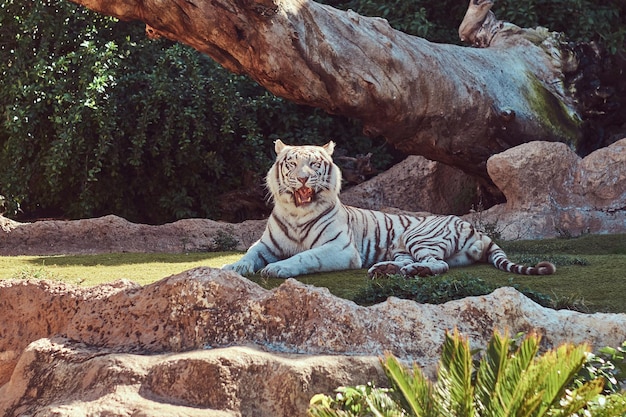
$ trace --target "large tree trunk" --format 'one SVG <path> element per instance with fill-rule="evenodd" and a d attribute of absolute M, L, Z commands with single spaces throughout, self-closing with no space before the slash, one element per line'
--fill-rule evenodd
<path fill-rule="evenodd" d="M 126 20 L 138 19 L 146 23 L 149 36 L 163 36 L 185 43 L 210 56 L 229 70 L 247 74 L 274 94 L 299 103 L 319 107 L 330 113 L 343 115 L 362 120 L 367 135 L 382 135 L 398 149 L 456 166 L 467 172 L 487 177 L 485 165 L 489 156 L 521 143 L 533 140 L 563 141 L 575 144 L 580 138 L 580 118 L 573 100 L 568 97 L 564 87 L 559 44 L 549 33 L 518 30 L 489 17 L 490 2 L 472 2 L 460 31 L 462 37 L 483 49 L 433 43 L 392 29 L 385 19 L 363 17 L 351 11 L 345 12 L 307 0 L 71 0 L 96 11 Z"/>

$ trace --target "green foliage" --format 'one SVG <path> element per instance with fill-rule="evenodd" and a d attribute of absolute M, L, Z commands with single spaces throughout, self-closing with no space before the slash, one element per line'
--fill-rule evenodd
<path fill-rule="evenodd" d="M 388 416 L 448 417 L 457 416 L 469 417 L 544 416 L 619 416 L 626 413 L 626 397 L 625 393 L 601 394 L 604 383 L 602 377 L 573 383 L 575 377 L 586 361 L 589 346 L 565 344 L 538 357 L 540 338 L 532 334 L 519 342 L 497 332 L 492 336 L 486 350 L 478 360 L 474 360 L 468 341 L 455 331 L 451 334 L 446 333 L 435 383 L 430 381 L 415 363 L 410 369 L 389 353 L 381 362 L 392 388 L 391 390 L 376 388 L 363 389 L 341 388 L 339 393 L 351 392 L 348 402 L 345 395 L 338 395 L 334 398 L 321 394 L 313 397 L 309 411 L 310 416 Z M 392 405 L 381 396 L 393 400 Z M 359 408 L 350 406 L 359 403 Z"/>
<path fill-rule="evenodd" d="M 575 384 L 579 386 L 587 381 L 599 378 L 603 378 L 605 382 L 604 394 L 618 393 L 624 389 L 626 382 L 626 340 L 620 346 L 616 348 L 608 346 L 600 349 L 597 353 L 592 353 L 588 354 L 585 364 L 579 372 L 575 380 Z"/>
<path fill-rule="evenodd" d="M 621 0 L 607 0 L 600 2 L 588 0 L 501 0 L 494 3 L 493 10 L 497 18 L 528 28 L 543 26 L 550 30 L 565 33 L 568 39 L 574 41 L 596 41 L 606 46 L 612 54 L 625 51 L 626 35 L 626 3 Z M 397 0 L 388 1 L 376 0 L 326 0 L 327 3 L 344 10 L 350 9 L 367 16 L 378 16 L 386 18 L 393 28 L 437 42 L 459 44 L 458 27 L 466 11 L 467 3 L 456 1 L 431 2 L 424 0 L 409 1 Z"/>
<path fill-rule="evenodd" d="M 18 279 L 30 279 L 53 280 L 62 280 L 62 276 L 49 269 L 45 268 L 45 265 L 37 267 L 33 266 L 27 266 L 17 272 L 13 278 Z"/>
<path fill-rule="evenodd" d="M 622 0 L 606 0 L 601 2 L 590 0 L 527 0 L 523 1 L 507 0 L 502 0 L 495 3 L 493 10 L 499 19 L 506 20 L 522 27 L 529 27 L 544 26 L 550 30 L 565 33 L 570 40 L 583 41 L 596 41 L 605 45 L 611 53 L 615 54 L 619 51 L 623 51 L 626 39 L 626 3 Z"/>
<path fill-rule="evenodd" d="M 453 300 L 461 299 L 470 296 L 486 295 L 494 291 L 499 286 L 487 282 L 480 278 L 466 273 L 456 274 L 449 273 L 442 276 L 426 277 L 418 279 L 407 279 L 401 276 L 390 276 L 385 279 L 371 280 L 355 294 L 352 300 L 359 304 L 370 305 L 384 301 L 391 296 L 416 301 L 420 303 L 441 304 Z M 569 309 L 579 311 L 588 311 L 586 307 L 579 297 L 566 297 L 554 295 L 548 295 L 511 281 L 507 284 L 515 288 L 532 300 L 543 306 L 556 309 Z"/>
<path fill-rule="evenodd" d="M 366 385 L 359 385 L 355 387 L 338 387 L 336 397 L 333 399 L 323 394 L 318 394 L 313 397 L 310 402 L 313 407 L 309 410 L 309 415 L 313 417 L 332 417 L 365 416 L 388 417 L 400 417 L 405 415 L 396 402 L 392 400 L 388 394 L 390 390 L 383 388 L 376 388 L 373 384 L 369 383 Z"/>
<path fill-rule="evenodd" d="M 401 276 L 391 276 L 382 279 L 370 280 L 364 288 L 352 299 L 357 303 L 364 305 L 370 305 L 384 301 L 391 296 L 412 300 L 422 303 L 440 304 L 445 302 L 470 296 L 490 294 L 496 287 L 488 284 L 481 279 L 465 273 L 463 277 L 451 277 L 447 275 L 431 277 L 425 277 L 418 279 L 407 279 Z"/>
<path fill-rule="evenodd" d="M 239 241 L 234 235 L 234 229 L 231 225 L 224 230 L 218 230 L 215 237 L 213 238 L 213 242 L 214 246 L 212 250 L 217 252 L 224 251 L 231 251 L 235 250 L 239 243 Z"/>
<path fill-rule="evenodd" d="M 332 138 L 351 153 L 364 153 L 383 144 L 363 137 L 357 124 L 344 118 L 328 116 L 319 111 L 288 103 L 272 95 L 246 77 L 231 74 L 206 57 L 187 47 L 167 41 L 146 40 L 141 24 L 122 22 L 90 12 L 67 1 L 27 1 L 3 0 L 0 4 L 1 53 L 4 59 L 0 63 L 0 98 L 2 117 L 0 128 L 0 194 L 6 197 L 7 214 L 15 215 L 19 206 L 27 213 L 42 212 L 76 218 L 115 213 L 133 221 L 160 223 L 188 217 L 220 217 L 219 194 L 260 184 L 273 159 L 273 140 L 279 137 L 290 143 L 324 143 Z M 388 163 L 384 150 L 379 149 L 383 155 L 376 162 Z"/>
<path fill-rule="evenodd" d="M 397 0 L 386 1 L 378 0 L 326 0 L 322 2 L 344 10 L 352 9 L 360 15 L 382 17 L 388 20 L 389 24 L 396 29 L 407 33 L 425 38 L 432 41 L 456 44 L 460 43 L 458 36 L 458 27 L 466 11 L 467 3 L 455 1 L 433 2 L 422 0 L 413 1 Z"/>

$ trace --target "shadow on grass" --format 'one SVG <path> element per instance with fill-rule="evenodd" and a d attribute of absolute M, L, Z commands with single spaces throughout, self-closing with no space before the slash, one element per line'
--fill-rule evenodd
<path fill-rule="evenodd" d="M 154 253 L 117 253 L 86 255 L 70 255 L 42 256 L 27 260 L 29 263 L 39 266 L 43 264 L 49 266 L 113 266 L 143 264 L 158 263 L 172 263 L 170 264 L 206 261 L 209 264 L 214 264 L 218 259 L 238 254 L 235 252 L 199 252 L 197 253 L 174 254 Z"/>

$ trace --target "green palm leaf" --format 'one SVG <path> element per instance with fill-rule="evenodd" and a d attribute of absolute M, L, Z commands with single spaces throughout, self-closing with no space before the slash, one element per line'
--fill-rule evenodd
<path fill-rule="evenodd" d="M 553 417 L 567 417 L 575 415 L 595 399 L 602 390 L 605 382 L 600 378 L 598 378 L 589 382 L 574 390 L 565 392 L 563 397 L 559 397 L 558 400 L 550 410 L 546 410 L 546 415 Z M 616 414 L 612 417 L 616 417 L 620 414 Z M 542 406 L 542 411 L 545 410 Z M 591 414 L 595 416 L 597 414 Z"/>
<path fill-rule="evenodd" d="M 437 415 L 434 410 L 433 391 L 432 384 L 423 374 L 416 364 L 414 364 L 412 370 L 404 366 L 393 355 L 386 353 L 382 364 L 388 378 L 404 409 L 411 413 L 410 415 L 418 417 L 433 417 Z"/>
<path fill-rule="evenodd" d="M 453 335 L 446 333 L 441 356 L 436 387 L 437 404 L 440 414 L 448 416 L 471 417 L 475 415 L 474 398 L 474 388 L 472 382 L 473 365 L 471 352 L 468 341 L 461 336 L 455 328 Z"/>
<path fill-rule="evenodd" d="M 479 414 L 484 417 L 531 416 L 540 403 L 541 399 L 534 380 L 535 375 L 529 371 L 539 346 L 539 336 L 531 335 L 522 341 L 516 351 L 511 352 L 512 341 L 508 336 L 495 332 L 489 343 L 485 355 L 481 360 L 476 379 L 476 403 Z"/>
<path fill-rule="evenodd" d="M 496 395 L 503 378 L 508 356 L 510 342 L 496 333 L 494 334 L 489 343 L 484 357 L 480 362 L 476 379 L 475 396 L 476 406 L 479 414 L 486 417 L 489 416 L 502 415 L 503 410 L 501 406 L 501 401 Z"/>
<path fill-rule="evenodd" d="M 567 386 L 573 379 L 576 374 L 582 367 L 585 361 L 586 353 L 590 350 L 588 345 L 583 344 L 576 346 L 569 344 L 564 344 L 556 349 L 546 353 L 536 360 L 536 365 L 537 371 L 541 378 L 539 382 L 543 388 L 543 392 L 541 404 L 538 415 L 542 415 L 548 410 L 558 404 L 564 393 Z M 603 385 L 600 385 L 595 395 L 599 394 L 602 390 Z M 587 388 L 575 391 L 582 393 L 587 393 Z M 573 397 L 573 405 L 581 401 L 575 401 L 577 397 Z M 587 401 L 583 401 L 580 409 Z M 603 382 L 600 378 L 598 381 Z M 592 388 L 591 384 L 588 388 Z"/>

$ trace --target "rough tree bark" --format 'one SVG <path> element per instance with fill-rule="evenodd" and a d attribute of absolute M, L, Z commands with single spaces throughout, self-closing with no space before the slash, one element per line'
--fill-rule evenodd
<path fill-rule="evenodd" d="M 489 156 L 521 143 L 533 140 L 563 141 L 574 144 L 580 139 L 580 118 L 576 105 L 564 86 L 563 65 L 568 63 L 562 56 L 559 40 L 546 31 L 527 31 L 496 21 L 489 9 L 490 1 L 471 0 L 467 15 L 460 28 L 460 36 L 483 49 L 433 43 L 392 29 L 385 19 L 362 17 L 351 11 L 344 12 L 309 0 L 70 0 L 99 12 L 126 20 L 142 20 L 149 36 L 162 36 L 185 43 L 208 55 L 233 72 L 247 74 L 277 96 L 361 120 L 366 134 L 383 136 L 398 149 L 456 166 L 467 172 L 487 178 L 485 164 Z"/>

